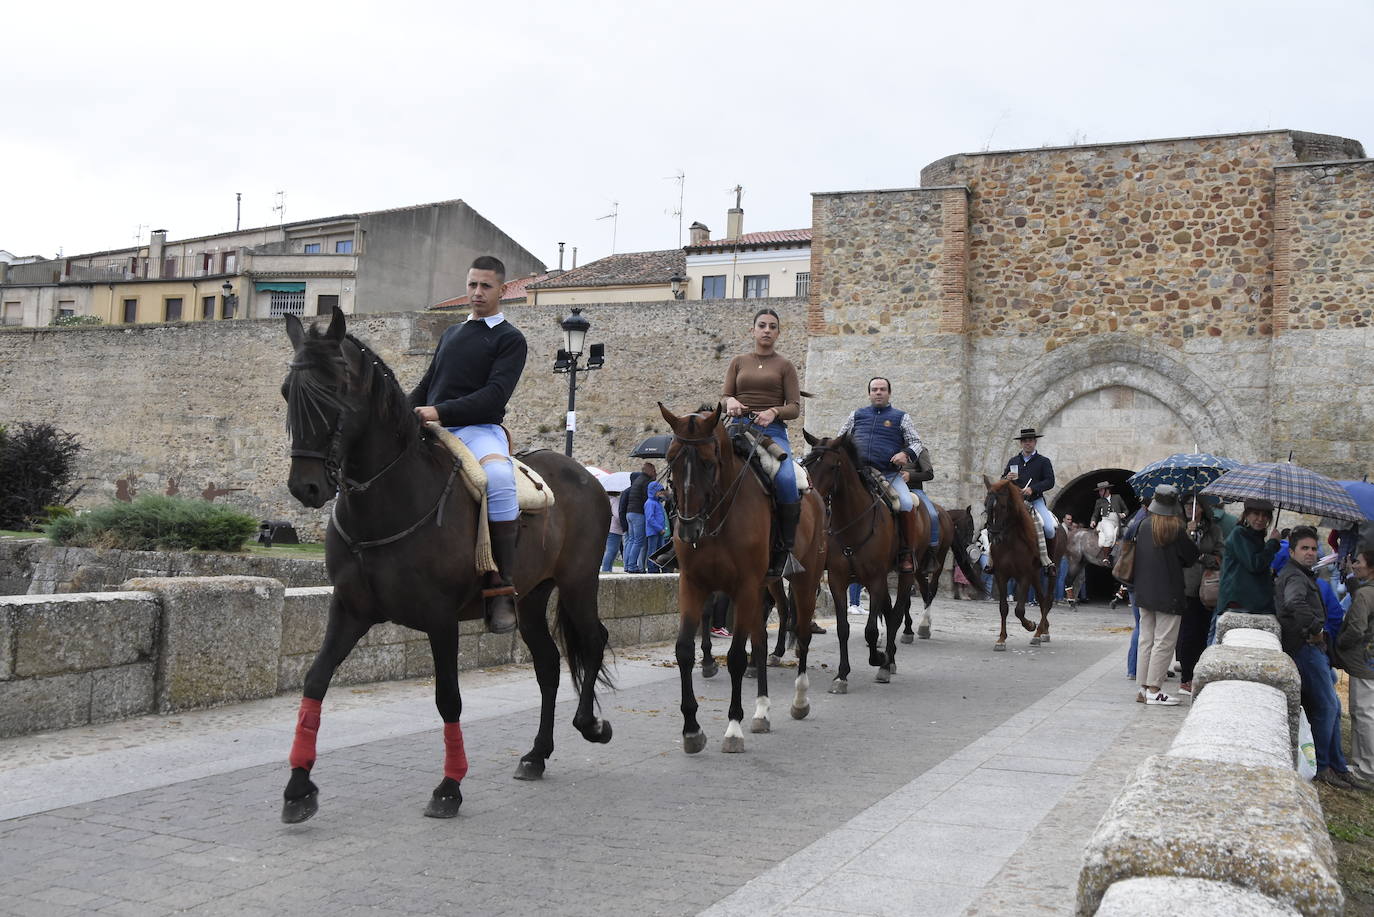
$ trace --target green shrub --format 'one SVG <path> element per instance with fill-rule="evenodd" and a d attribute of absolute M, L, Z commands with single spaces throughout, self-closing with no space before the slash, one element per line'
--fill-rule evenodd
<path fill-rule="evenodd" d="M 48 506 L 70 502 L 80 490 L 64 492 L 75 474 L 77 457 L 81 447 L 74 436 L 62 432 L 50 424 L 21 423 L 12 427 L 0 429 L 0 529 L 26 529 L 40 525 L 49 518 Z"/>
<path fill-rule="evenodd" d="M 53 318 L 50 322 L 50 326 L 64 327 L 65 326 L 84 326 L 99 325 L 103 324 L 103 320 L 99 316 L 91 315 L 82 315 L 75 314 L 71 315 L 60 315 Z"/>
<path fill-rule="evenodd" d="M 116 502 L 81 515 L 57 517 L 47 526 L 46 533 L 53 542 L 62 545 L 114 548 L 133 550 L 202 550 L 239 551 L 258 528 L 254 519 L 234 509 L 205 501 L 158 495 L 145 495 L 130 503 Z"/>

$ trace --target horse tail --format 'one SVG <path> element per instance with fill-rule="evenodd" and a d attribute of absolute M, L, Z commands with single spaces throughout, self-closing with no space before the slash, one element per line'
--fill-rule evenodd
<path fill-rule="evenodd" d="M 584 644 L 584 637 L 574 616 L 569 613 L 560 595 L 555 614 L 555 637 L 562 645 L 568 664 L 574 691 L 580 693 L 585 675 L 585 663 L 580 649 Z M 614 689 L 615 685 L 607 663 L 614 661 L 614 652 L 610 643 L 608 630 L 598 617 L 592 615 L 592 621 L 598 630 L 602 649 L 602 660 L 597 679 L 599 684 L 608 689 Z M 609 653 L 610 659 L 605 658 Z"/>
<path fill-rule="evenodd" d="M 978 590 L 979 594 L 985 597 L 987 593 L 983 577 L 980 573 L 975 571 L 968 555 L 969 545 L 958 544 L 956 540 L 953 553 L 956 564 L 970 584 Z"/>

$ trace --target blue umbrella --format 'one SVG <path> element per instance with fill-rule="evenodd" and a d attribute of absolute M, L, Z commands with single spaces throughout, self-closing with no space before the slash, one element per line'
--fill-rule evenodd
<path fill-rule="evenodd" d="M 1340 485 L 1354 500 L 1367 519 L 1374 520 L 1374 484 L 1364 481 L 1338 481 Z"/>
<path fill-rule="evenodd" d="M 1165 484 L 1173 486 L 1182 494 L 1195 493 L 1228 471 L 1240 467 L 1240 463 L 1233 460 L 1205 453 L 1179 453 L 1147 465 L 1128 479 L 1128 483 L 1142 500 L 1148 502 L 1152 497 L 1156 488 Z"/>

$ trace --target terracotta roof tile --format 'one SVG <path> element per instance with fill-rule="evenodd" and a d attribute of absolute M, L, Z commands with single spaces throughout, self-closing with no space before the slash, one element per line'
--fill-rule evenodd
<path fill-rule="evenodd" d="M 729 250 L 737 248 L 761 248 L 782 245 L 794 245 L 798 243 L 809 243 L 812 239 L 812 229 L 800 229 L 760 232 L 743 234 L 737 239 L 724 239 L 710 240 L 702 244 L 686 246 L 685 251 L 694 253 L 717 250 Z"/>
<path fill-rule="evenodd" d="M 555 277 L 532 284 L 530 288 L 538 290 L 583 287 L 631 285 L 666 284 L 674 273 L 685 277 L 685 255 L 682 249 L 614 254 L 573 269 Z"/>

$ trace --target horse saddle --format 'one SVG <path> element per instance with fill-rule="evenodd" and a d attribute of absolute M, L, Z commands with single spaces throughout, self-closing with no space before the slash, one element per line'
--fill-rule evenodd
<path fill-rule="evenodd" d="M 896 489 L 878 469 L 871 466 L 865 466 L 861 471 L 870 492 L 885 503 L 894 515 L 901 512 L 901 501 Z"/>
<path fill-rule="evenodd" d="M 794 469 L 798 493 L 804 494 L 811 490 L 809 475 L 799 462 L 789 457 L 769 436 L 757 434 L 741 425 L 732 430 L 730 434 L 736 453 L 746 460 L 767 487 L 771 490 L 775 479 L 782 466 L 782 461 L 791 461 Z"/>
<path fill-rule="evenodd" d="M 427 422 L 425 427 L 455 456 L 460 468 L 460 477 L 472 498 L 480 503 L 486 492 L 487 475 L 477 458 L 461 439 L 436 422 Z M 512 456 L 515 472 L 518 505 L 522 512 L 537 513 L 545 511 L 554 504 L 554 492 L 536 471 L 524 463 L 517 456 Z"/>

